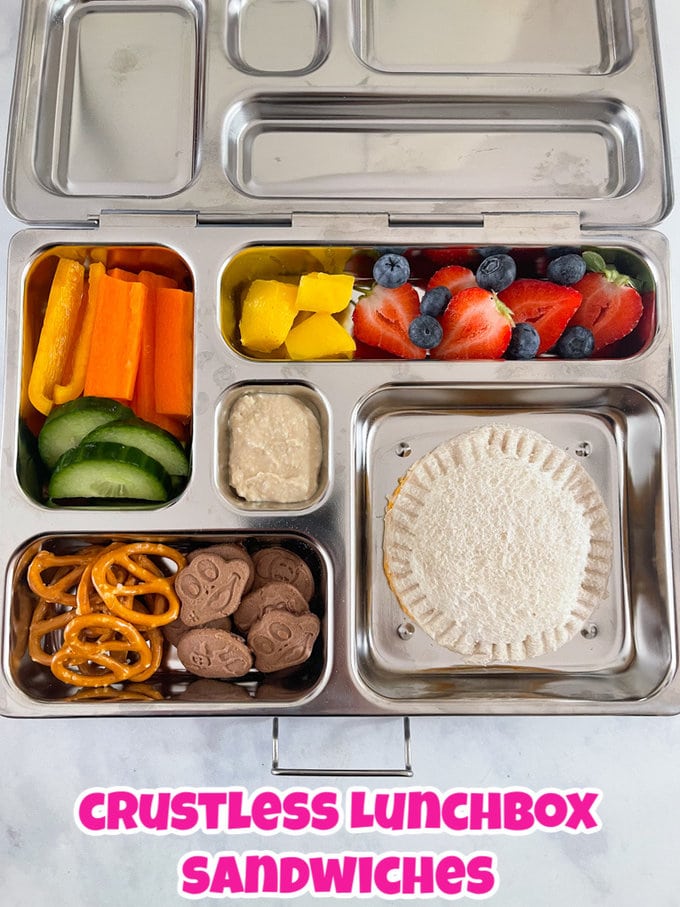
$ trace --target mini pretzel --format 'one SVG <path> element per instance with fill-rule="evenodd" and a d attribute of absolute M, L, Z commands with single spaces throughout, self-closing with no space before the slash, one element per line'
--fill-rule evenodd
<path fill-rule="evenodd" d="M 60 613 L 56 613 L 51 602 L 41 598 L 33 614 L 29 630 L 28 651 L 32 660 L 41 664 L 49 666 L 52 661 L 52 655 L 45 652 L 42 643 L 45 636 L 54 631 L 63 630 L 66 625 L 72 618 L 75 612 L 71 610 Z"/>
<path fill-rule="evenodd" d="M 92 581 L 95 588 L 110 611 L 114 614 L 140 627 L 158 627 L 174 621 L 179 613 L 179 601 L 174 591 L 174 577 L 164 577 L 155 568 L 151 570 L 135 559 L 135 555 L 154 555 L 167 558 L 173 561 L 179 571 L 185 564 L 185 558 L 174 549 L 166 545 L 141 542 L 118 546 L 101 554 L 92 566 Z M 143 614 L 126 603 L 125 596 L 161 595 L 166 600 L 166 608 L 160 613 Z M 129 575 L 126 582 L 111 582 L 116 579 L 111 573 L 116 566 L 124 568 Z"/>
<path fill-rule="evenodd" d="M 84 569 L 103 550 L 98 546 L 92 546 L 72 555 L 58 555 L 46 550 L 38 552 L 31 561 L 27 573 L 27 581 L 33 592 L 40 598 L 60 604 L 66 607 L 76 607 L 75 594 L 69 591 L 78 583 Z M 46 582 L 43 574 L 51 568 L 58 568 L 50 581 Z"/>
<path fill-rule="evenodd" d="M 151 657 L 151 663 L 147 669 L 134 674 L 134 680 L 141 682 L 149 679 L 159 668 L 163 655 L 163 642 L 164 638 L 161 629 L 151 627 L 144 630 L 140 631 L 143 638 L 148 640 Z"/>
<path fill-rule="evenodd" d="M 78 614 L 87 614 L 95 612 L 106 612 L 107 608 L 105 603 L 93 585 L 92 580 L 92 562 L 85 567 L 76 590 L 76 610 Z M 126 581 L 128 577 L 127 572 L 118 568 L 113 568 L 113 575 L 117 583 Z M 123 599 L 127 607 L 132 607 L 134 596 L 130 594 Z"/>
<path fill-rule="evenodd" d="M 109 614 L 94 613 L 86 615 L 75 615 L 64 628 L 64 645 L 52 658 L 50 663 L 52 671 L 58 679 L 76 686 L 103 686 L 144 675 L 153 664 L 153 653 L 138 630 L 126 621 Z M 93 675 L 86 674 L 78 668 L 84 662 L 92 663 L 104 669 Z M 94 641 L 83 637 L 93 631 L 100 634 L 100 638 Z M 137 657 L 132 664 L 126 662 L 132 653 Z M 109 639 L 111 629 L 121 638 Z M 118 653 L 125 653 L 125 661 L 118 661 Z"/>

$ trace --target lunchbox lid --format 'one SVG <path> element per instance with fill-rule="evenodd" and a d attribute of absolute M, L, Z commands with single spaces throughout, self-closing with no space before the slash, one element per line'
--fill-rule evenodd
<path fill-rule="evenodd" d="M 487 214 L 574 214 L 584 227 L 650 226 L 662 220 L 671 206 L 671 183 L 653 1 L 641 0 L 418 0 L 181 0 L 24 0 L 5 172 L 5 200 L 11 211 L 27 223 L 95 224 L 104 212 L 190 213 L 200 220 L 228 223 L 250 221 L 287 222 L 297 213 L 385 213 L 393 223 L 477 223 Z"/>

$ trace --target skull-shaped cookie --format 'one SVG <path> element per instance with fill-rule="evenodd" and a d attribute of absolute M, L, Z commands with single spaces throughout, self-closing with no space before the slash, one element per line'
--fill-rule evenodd
<path fill-rule="evenodd" d="M 195 550 L 187 555 L 187 562 L 190 563 L 202 554 L 211 554 L 219 557 L 226 561 L 239 560 L 245 562 L 248 566 L 250 571 L 250 575 L 244 591 L 247 593 L 252 587 L 255 575 L 255 570 L 253 562 L 250 556 L 242 544 L 235 544 L 225 543 L 208 546 L 210 547 Z"/>
<path fill-rule="evenodd" d="M 254 554 L 253 561 L 255 568 L 254 590 L 270 582 L 282 582 L 291 584 L 298 589 L 307 602 L 311 601 L 314 591 L 314 580 L 310 569 L 303 559 L 294 553 L 282 547 L 273 547 L 260 550 Z"/>
<path fill-rule="evenodd" d="M 177 646 L 182 636 L 193 628 L 185 624 L 179 616 L 177 619 L 162 627 L 163 634 L 167 642 L 173 646 Z M 202 626 L 206 628 L 214 628 L 231 631 L 231 618 L 228 616 L 209 621 Z"/>
<path fill-rule="evenodd" d="M 303 613 L 309 610 L 307 602 L 297 588 L 287 583 L 271 582 L 257 589 L 244 597 L 233 617 L 235 626 L 243 633 L 247 633 L 253 624 L 268 610 L 274 609 L 287 611 L 291 613 Z"/>
<path fill-rule="evenodd" d="M 177 649 L 179 658 L 183 665 L 193 674 L 200 677 L 217 679 L 241 677 L 249 671 L 252 666 L 252 655 L 245 643 L 237 636 L 225 630 L 201 628 L 189 630 L 180 640 Z"/>
<path fill-rule="evenodd" d="M 309 612 L 301 614 L 292 614 L 284 610 L 271 610 L 265 612 L 261 618 L 252 626 L 247 638 L 248 644 L 255 656 L 255 667 L 264 673 L 269 673 L 301 664 L 310 656 L 313 645 L 320 631 L 320 622 L 317 616 Z"/>
<path fill-rule="evenodd" d="M 187 626 L 196 627 L 216 619 L 232 614 L 238 607 L 250 574 L 249 565 L 243 561 L 237 560 L 226 561 L 216 555 L 204 553 L 196 557 L 178 573 L 175 582 L 175 588 L 181 603 L 180 617 Z"/>

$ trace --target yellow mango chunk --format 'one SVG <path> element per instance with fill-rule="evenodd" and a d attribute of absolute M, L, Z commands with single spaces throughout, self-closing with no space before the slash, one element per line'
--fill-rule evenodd
<path fill-rule="evenodd" d="M 340 312 L 348 306 L 350 302 L 354 284 L 354 279 L 351 275 L 316 273 L 304 274 L 300 279 L 297 300 L 297 306 L 300 311 L 306 311 L 332 313 Z"/>
<path fill-rule="evenodd" d="M 330 314 L 321 312 L 315 314 L 296 325 L 290 332 L 285 342 L 286 349 L 291 359 L 296 360 L 303 360 L 351 357 L 356 348 L 355 342 L 348 332 Z"/>
<path fill-rule="evenodd" d="M 260 352 L 272 352 L 283 344 L 290 330 L 298 310 L 296 302 L 298 288 L 294 285 L 272 280 L 255 280 L 250 286 L 243 302 L 240 326 L 241 342 L 245 348 Z"/>

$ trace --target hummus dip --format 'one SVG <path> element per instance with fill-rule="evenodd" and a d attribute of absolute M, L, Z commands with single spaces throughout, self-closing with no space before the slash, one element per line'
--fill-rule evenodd
<path fill-rule="evenodd" d="M 233 406 L 228 420 L 229 436 L 228 475 L 229 483 L 239 496 L 249 502 L 300 503 L 309 499 L 317 492 L 322 455 L 322 443 L 320 426 L 312 409 L 293 394 L 273 393 L 244 393 Z"/>

